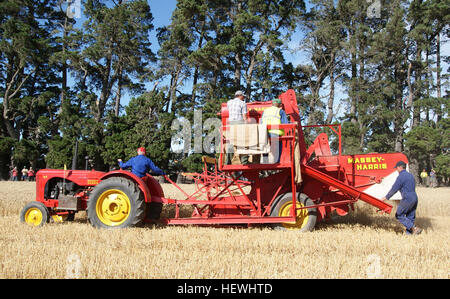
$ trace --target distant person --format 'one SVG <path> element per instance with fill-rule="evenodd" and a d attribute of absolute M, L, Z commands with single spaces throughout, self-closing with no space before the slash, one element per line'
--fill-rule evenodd
<path fill-rule="evenodd" d="M 18 172 L 17 167 L 14 167 L 12 171 L 12 181 L 18 181 Z"/>
<path fill-rule="evenodd" d="M 398 206 L 395 216 L 397 220 L 405 226 L 407 234 L 420 234 L 422 231 L 422 229 L 415 226 L 415 221 L 416 211 L 418 203 L 418 197 L 415 191 L 415 180 L 413 175 L 406 171 L 406 163 L 400 160 L 395 167 L 399 174 L 391 189 L 386 196 L 381 199 L 383 200 L 387 200 L 391 198 L 396 192 L 400 191 L 402 198 Z"/>
<path fill-rule="evenodd" d="M 423 186 L 428 187 L 429 185 L 428 178 L 428 174 L 424 168 L 420 175 Z"/>
<path fill-rule="evenodd" d="M 140 147 L 137 151 L 138 155 L 123 163 L 121 159 L 118 159 L 119 165 L 122 168 L 131 168 L 131 172 L 137 176 L 141 178 L 146 176 L 146 173 L 150 170 L 157 175 L 165 175 L 164 171 L 163 171 L 156 166 L 155 165 L 150 158 L 146 157 L 146 151 L 144 147 Z"/>
<path fill-rule="evenodd" d="M 31 181 L 35 181 L 35 172 L 33 168 L 31 166 L 30 169 L 28 171 L 28 180 Z"/>
<path fill-rule="evenodd" d="M 282 108 L 282 104 L 281 100 L 277 98 L 272 100 L 272 106 L 264 110 L 260 122 L 267 125 L 274 125 L 287 124 L 288 122 L 287 116 L 285 112 Z M 285 134 L 284 130 L 276 129 L 269 129 L 268 132 L 269 137 L 271 146 L 271 152 L 273 156 L 273 163 L 279 163 L 281 155 L 282 149 L 282 142 L 278 139 Z M 266 164 L 268 163 L 268 155 L 264 153 L 263 158 L 263 163 Z"/>
<path fill-rule="evenodd" d="M 430 184 L 432 188 L 436 188 L 438 184 L 435 170 L 433 169 L 431 169 L 429 177 L 430 179 Z"/>
<path fill-rule="evenodd" d="M 24 165 L 24 167 L 21 172 L 22 173 L 22 177 L 21 179 L 22 181 L 26 181 L 28 178 L 28 171 L 26 167 Z"/>

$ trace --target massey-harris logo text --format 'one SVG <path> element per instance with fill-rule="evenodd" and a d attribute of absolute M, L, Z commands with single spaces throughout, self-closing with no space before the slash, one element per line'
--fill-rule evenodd
<path fill-rule="evenodd" d="M 382 157 L 358 157 L 354 158 L 348 158 L 348 163 L 351 164 L 355 164 L 356 170 L 376 170 L 387 169 L 387 163 L 383 162 L 386 160 Z"/>

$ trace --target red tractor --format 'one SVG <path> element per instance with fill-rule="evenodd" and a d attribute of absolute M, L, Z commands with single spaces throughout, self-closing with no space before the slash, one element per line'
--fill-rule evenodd
<path fill-rule="evenodd" d="M 221 150 L 219 161 L 209 157 L 203 157 L 203 173 L 184 174 L 195 181 L 196 192 L 189 194 L 165 176 L 186 198 L 182 199 L 165 198 L 163 189 L 156 179 L 148 174 L 144 178 L 140 178 L 127 171 L 119 170 L 106 173 L 93 170 L 59 170 L 45 169 L 38 172 L 36 178 L 36 201 L 25 206 L 21 213 L 22 221 L 36 226 L 44 224 L 51 218 L 55 221 L 72 220 L 76 212 L 86 210 L 91 225 L 101 228 L 116 228 L 137 226 L 147 222 L 156 222 L 166 224 L 200 224 L 204 225 L 247 224 L 269 224 L 277 228 L 311 231 L 317 222 L 329 218 L 331 214 L 346 215 L 357 200 L 361 200 L 387 213 L 391 212 L 392 206 L 380 200 L 387 192 L 398 175 L 394 169 L 396 162 L 401 160 L 407 163 L 407 158 L 401 153 L 381 154 L 341 155 L 341 125 L 302 126 L 294 90 L 289 90 L 280 96 L 284 109 L 290 120 L 290 124 L 266 125 L 267 130 L 274 129 L 283 130 L 284 134 L 278 138 L 282 148 L 280 160 L 275 163 L 263 164 L 256 158 L 249 164 L 236 163 L 224 165 L 224 157 L 229 129 L 227 105 L 223 104 L 220 114 L 222 119 Z M 302 130 L 307 127 L 326 128 L 334 132 L 338 148 L 337 156 L 332 154 L 327 134 L 321 133 L 308 148 Z M 258 124 L 264 110 L 271 106 L 272 102 L 253 102 L 247 104 L 248 116 Z M 174 216 L 160 219 L 163 205 L 174 205 Z M 189 215 L 182 215 L 179 208 L 184 205 L 190 205 L 193 212 Z M 401 199 L 398 194 L 391 199 Z"/>

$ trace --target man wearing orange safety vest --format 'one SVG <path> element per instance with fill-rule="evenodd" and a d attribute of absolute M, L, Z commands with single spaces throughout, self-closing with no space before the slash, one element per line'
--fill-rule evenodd
<path fill-rule="evenodd" d="M 272 106 L 264 110 L 260 123 L 262 124 L 271 125 L 287 124 L 288 120 L 285 112 L 282 108 L 281 99 L 272 99 Z M 284 130 L 276 129 L 269 129 L 268 134 L 270 139 L 271 147 L 271 152 L 273 155 L 274 159 L 273 163 L 279 163 L 282 149 L 282 144 L 279 137 L 284 135 Z M 263 157 L 263 163 L 267 164 L 268 160 L 268 156 L 266 153 Z"/>

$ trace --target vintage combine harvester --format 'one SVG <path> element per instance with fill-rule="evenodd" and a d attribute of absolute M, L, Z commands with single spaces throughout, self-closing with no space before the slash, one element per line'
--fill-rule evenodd
<path fill-rule="evenodd" d="M 95 227 L 114 228 L 137 226 L 147 222 L 155 222 L 171 225 L 177 224 L 216 225 L 242 224 L 246 225 L 267 224 L 283 229 L 294 229 L 300 231 L 311 231 L 317 222 L 328 218 L 334 213 L 345 216 L 357 201 L 361 200 L 383 212 L 390 213 L 392 206 L 380 200 L 386 193 L 398 175 L 394 169 L 396 162 L 401 160 L 407 163 L 407 159 L 402 153 L 381 154 L 341 155 L 341 125 L 302 126 L 294 90 L 289 90 L 280 96 L 286 113 L 290 119 L 290 124 L 267 125 L 266 130 L 277 129 L 284 130 L 284 135 L 279 137 L 282 147 L 280 160 L 276 163 L 262 164 L 255 153 L 252 163 L 244 165 L 239 163 L 224 165 L 224 151 L 229 130 L 227 105 L 223 103 L 221 113 L 222 133 L 220 158 L 203 157 L 203 173 L 184 174 L 194 179 L 196 191 L 190 195 L 166 176 L 165 178 L 183 194 L 184 199 L 165 198 L 164 192 L 157 180 L 150 175 L 140 178 L 127 171 L 119 170 L 106 173 L 93 170 L 59 170 L 45 169 L 38 172 L 36 178 L 36 201 L 27 204 L 21 212 L 21 221 L 38 226 L 52 219 L 57 222 L 74 219 L 75 212 L 86 210 L 89 222 Z M 334 133 L 338 148 L 337 155 L 332 154 L 327 133 L 320 133 L 308 148 L 302 130 L 308 127 L 327 128 Z M 258 123 L 264 110 L 271 106 L 272 102 L 255 102 L 247 104 L 249 117 Z M 163 205 L 173 205 L 171 217 L 160 217 Z M 179 209 L 187 204 L 193 212 L 184 216 Z M 393 199 L 399 199 L 398 193 Z"/>

